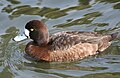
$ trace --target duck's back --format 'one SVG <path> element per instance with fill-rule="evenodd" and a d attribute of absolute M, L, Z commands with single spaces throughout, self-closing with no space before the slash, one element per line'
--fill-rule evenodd
<path fill-rule="evenodd" d="M 71 32 L 62 32 L 54 34 L 50 37 L 50 43 L 53 49 L 56 50 L 62 49 L 61 50 L 67 49 L 71 47 L 77 45 L 75 44 L 85 43 L 94 44 L 98 44 L 100 46 L 107 44 L 108 44 L 109 41 L 110 43 L 111 37 L 112 39 L 111 35 L 104 35 L 98 34 L 95 32 L 82 32 L 75 31 Z"/>
<path fill-rule="evenodd" d="M 110 41 L 111 41 L 113 37 L 110 35 L 104 35 L 98 34 L 95 32 L 80 32 L 75 31 L 71 32 L 62 32 L 54 34 L 50 37 L 50 43 L 49 43 L 51 46 L 51 48 L 50 48 L 53 52 L 50 53 L 51 57 L 51 60 L 54 61 L 72 61 L 77 59 L 81 59 L 90 55 L 94 55 L 97 54 L 98 51 L 101 52 L 105 50 L 105 49 L 109 47 L 110 43 Z"/>

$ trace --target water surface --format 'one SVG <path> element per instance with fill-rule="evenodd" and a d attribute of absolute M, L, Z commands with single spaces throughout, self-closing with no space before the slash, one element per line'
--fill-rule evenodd
<path fill-rule="evenodd" d="M 24 52 L 25 45 L 31 40 L 26 40 L 19 42 L 15 42 L 12 40 L 16 35 L 21 34 L 23 33 L 24 27 L 26 23 L 27 22 L 34 19 L 41 20 L 46 23 L 47 26 L 49 30 L 50 34 L 55 33 L 61 31 L 76 31 L 74 30 L 83 31 L 93 31 L 101 33 L 105 33 L 109 34 L 110 33 L 119 32 L 120 34 L 120 1 L 118 0 L 67 0 L 63 1 L 59 0 L 0 0 L 0 78 L 77 78 L 75 77 L 84 78 L 119 78 L 120 76 L 120 39 L 119 35 L 118 38 L 114 40 L 112 45 L 103 53 L 98 55 L 89 57 L 82 60 L 71 62 L 56 63 L 54 62 L 50 63 L 42 62 L 36 62 L 31 60 L 24 57 L 25 51 Z"/>

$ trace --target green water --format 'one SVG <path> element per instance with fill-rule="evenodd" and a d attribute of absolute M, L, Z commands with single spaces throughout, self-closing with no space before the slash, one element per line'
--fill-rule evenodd
<path fill-rule="evenodd" d="M 22 34 L 24 29 L 24 25 L 29 21 L 34 19 L 41 20 L 46 23 L 47 26 L 49 30 L 50 34 L 55 33 L 61 31 L 70 31 L 74 30 L 83 31 L 93 31 L 101 33 L 110 33 L 119 32 L 120 34 L 120 0 L 0 0 L 0 78 L 109 78 L 120 78 L 120 36 L 118 36 L 118 38 L 114 40 L 111 46 L 103 53 L 95 56 L 89 57 L 79 61 L 70 62 L 58 63 L 53 62 L 51 63 L 40 62 L 36 62 L 26 58 L 24 57 L 25 51 L 24 52 L 25 45 L 31 40 L 26 40 L 19 42 L 15 42 L 12 40 L 16 35 L 21 34 Z"/>

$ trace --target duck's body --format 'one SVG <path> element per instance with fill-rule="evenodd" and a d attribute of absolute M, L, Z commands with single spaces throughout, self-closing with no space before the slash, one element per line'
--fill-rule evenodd
<path fill-rule="evenodd" d="M 41 31 L 38 33 L 36 33 L 36 38 L 33 37 L 31 32 L 30 38 L 34 39 L 33 40 L 33 41 L 28 43 L 25 50 L 27 54 L 38 60 L 51 61 L 60 61 L 58 62 L 65 61 L 72 61 L 82 59 L 90 55 L 94 55 L 105 50 L 107 48 L 108 48 L 111 43 L 111 39 L 112 41 L 115 37 L 116 39 L 117 34 L 108 35 L 104 35 L 98 34 L 95 32 L 80 32 L 76 31 L 68 32 L 61 32 L 54 34 L 49 37 L 48 31 L 44 24 L 39 21 L 35 20 L 34 21 L 30 21 L 26 26 L 26 29 L 30 30 L 29 26 L 36 26 L 33 24 L 38 23 L 37 27 L 33 28 L 35 27 L 31 28 L 34 29 L 41 28 L 37 31 Z M 42 38 L 44 40 L 41 40 L 41 36 Z"/>
<path fill-rule="evenodd" d="M 27 32 L 25 32 L 25 35 L 30 37 L 33 41 L 28 43 L 25 50 L 27 54 L 34 58 L 38 60 L 49 61 L 47 62 L 56 61 L 60 61 L 58 62 L 67 61 L 72 61 L 76 60 L 83 59 L 83 58 L 88 56 L 98 54 L 96 53 L 101 52 L 103 51 L 110 46 L 111 42 L 111 40 L 115 39 L 117 37 L 117 33 L 116 33 L 109 35 L 104 35 L 98 34 L 95 32 L 81 32 L 77 31 L 67 32 L 61 32 L 54 34 L 50 36 L 47 28 L 41 21 L 35 20 L 31 20 L 33 21 L 28 22 L 25 27 L 27 30 Z"/>

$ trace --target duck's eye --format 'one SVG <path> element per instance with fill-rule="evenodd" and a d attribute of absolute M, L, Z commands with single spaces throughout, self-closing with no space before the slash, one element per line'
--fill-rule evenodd
<path fill-rule="evenodd" d="M 30 31 L 34 31 L 34 29 L 30 29 Z"/>

